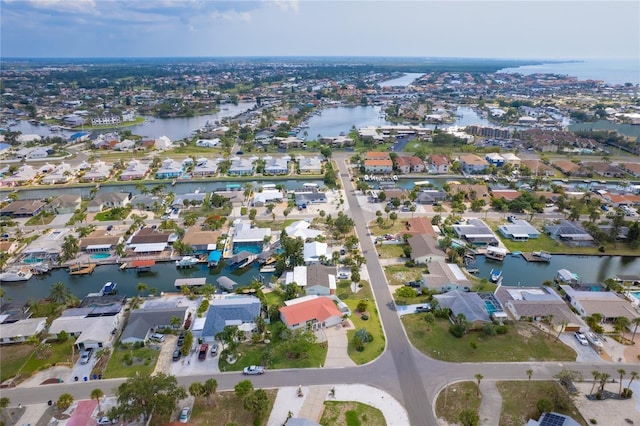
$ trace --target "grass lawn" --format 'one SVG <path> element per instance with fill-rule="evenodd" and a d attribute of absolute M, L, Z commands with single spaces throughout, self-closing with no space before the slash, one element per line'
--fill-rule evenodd
<path fill-rule="evenodd" d="M 131 377 L 137 373 L 143 376 L 149 376 L 155 367 L 160 351 L 146 347 L 134 349 L 121 349 L 123 348 L 114 349 L 102 378 L 110 378 Z M 124 361 L 127 356 L 133 356 L 133 362 L 130 366 Z"/>
<path fill-rule="evenodd" d="M 51 354 L 48 358 L 42 359 L 38 359 L 37 355 L 37 351 L 32 352 L 32 356 L 26 362 L 20 372 L 21 375 L 31 376 L 35 372 L 41 370 L 58 363 L 72 363 L 72 348 L 73 342 L 71 338 L 67 341 L 62 343 L 56 342 L 49 342 L 52 350 Z M 3 360 L 3 371 L 4 369 L 4 358 Z M 76 352 L 76 358 L 78 355 L 76 350 Z"/>
<path fill-rule="evenodd" d="M 25 363 L 31 356 L 35 349 L 36 345 L 25 343 L 20 344 L 6 345 L 0 346 L 0 360 L 2 360 L 2 368 L 0 368 L 0 383 L 16 375 Z"/>
<path fill-rule="evenodd" d="M 350 287 L 350 281 L 340 281 L 338 284 L 337 294 L 340 299 L 348 305 L 352 312 L 350 319 L 354 325 L 355 329 L 347 331 L 348 342 L 348 353 L 351 359 L 358 365 L 364 364 L 375 359 L 383 352 L 385 344 L 385 339 L 382 328 L 378 311 L 373 298 L 369 283 L 365 281 L 360 282 L 364 286 L 356 293 L 352 293 Z M 357 351 L 354 346 L 352 340 L 357 330 L 364 328 L 373 336 L 373 341 L 366 344 L 362 352 Z M 369 320 L 364 320 L 355 312 L 359 301 L 368 299 L 368 305 L 367 312 L 369 316 Z"/>
<path fill-rule="evenodd" d="M 389 285 L 397 286 L 398 285 L 403 285 L 407 282 L 411 281 L 420 280 L 422 279 L 422 274 L 425 270 L 424 267 L 408 267 L 403 264 L 397 265 L 388 265 L 383 267 Z"/>
<path fill-rule="evenodd" d="M 575 361 L 576 353 L 570 348 L 527 323 L 517 322 L 509 325 L 509 331 L 503 335 L 487 336 L 481 331 L 473 331 L 460 338 L 454 337 L 448 330 L 450 324 L 448 320 L 438 319 L 429 332 L 424 319 L 425 314 L 402 315 L 402 321 L 411 342 L 419 350 L 429 356 L 438 359 L 451 362 L 481 362 L 556 361 Z M 472 347 L 471 342 L 475 342 L 476 348 Z"/>
<path fill-rule="evenodd" d="M 402 244 L 394 244 L 386 245 L 376 244 L 376 248 L 380 258 L 397 258 L 404 257 L 404 253 L 403 248 L 408 245 Z"/>
<path fill-rule="evenodd" d="M 425 303 L 430 302 L 431 296 L 427 294 L 422 294 L 412 298 L 402 298 L 396 296 L 395 291 L 402 286 L 392 287 L 391 289 L 395 303 L 398 305 L 407 305 Z"/>
<path fill-rule="evenodd" d="M 542 399 L 548 400 L 553 408 L 551 411 L 556 412 L 570 416 L 584 426 L 588 425 L 578 411 L 566 391 L 557 383 L 553 381 L 534 381 L 518 381 L 498 382 L 497 386 L 502 396 L 503 400 L 500 421 L 500 425 L 524 424 L 531 418 L 538 419 L 540 413 L 537 407 L 538 401 Z"/>
<path fill-rule="evenodd" d="M 402 220 L 398 219 L 394 222 L 386 218 L 386 213 L 383 212 L 382 218 L 384 219 L 382 226 L 378 225 L 375 219 L 373 221 L 369 222 L 369 226 L 371 234 L 377 236 L 381 236 L 385 234 L 392 234 L 394 235 L 406 231 L 406 226 Z"/>
<path fill-rule="evenodd" d="M 479 409 L 481 399 L 478 395 L 477 390 L 477 385 L 475 382 L 467 381 L 452 384 L 440 392 L 436 401 L 436 417 L 443 418 L 452 424 L 457 424 L 460 420 L 459 416 L 462 411 L 469 409 L 477 413 Z"/>
<path fill-rule="evenodd" d="M 344 402 L 336 401 L 324 401 L 324 411 L 320 423 L 323 426 L 343 425 L 352 426 L 386 426 L 384 416 L 380 410 L 371 406 L 357 402 L 351 401 Z"/>
<path fill-rule="evenodd" d="M 56 215 L 43 212 L 34 217 L 30 218 L 24 225 L 28 226 L 47 225 L 51 223 L 56 216 Z"/>
<path fill-rule="evenodd" d="M 96 214 L 94 220 L 101 221 L 120 221 L 126 219 L 129 214 L 131 210 L 130 208 L 115 208 L 100 212 Z"/>
<path fill-rule="evenodd" d="M 190 421 L 192 424 L 217 426 L 233 423 L 239 426 L 253 426 L 254 415 L 244 408 L 242 399 L 238 397 L 232 392 L 219 392 L 213 397 L 209 405 L 205 398 L 197 398 L 194 405 Z M 278 391 L 274 389 L 264 389 L 269 398 L 269 403 L 264 417 L 260 423 L 255 423 L 259 425 L 266 425 Z"/>

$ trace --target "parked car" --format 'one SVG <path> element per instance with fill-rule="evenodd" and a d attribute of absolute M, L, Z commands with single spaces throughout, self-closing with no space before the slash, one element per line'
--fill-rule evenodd
<path fill-rule="evenodd" d="M 107 416 L 102 416 L 97 420 L 97 424 L 100 425 L 106 425 L 115 424 L 119 421 L 116 419 L 111 419 Z"/>
<path fill-rule="evenodd" d="M 424 304 L 426 305 L 418 306 L 415 311 L 417 313 L 431 312 L 432 308 L 430 304 Z"/>
<path fill-rule="evenodd" d="M 211 350 L 210 352 L 212 356 L 213 356 L 217 355 L 218 349 L 218 345 L 217 343 L 213 343 L 211 346 Z"/>
<path fill-rule="evenodd" d="M 181 350 L 179 349 L 175 349 L 172 356 L 172 360 L 174 361 L 178 361 L 181 357 Z"/>
<path fill-rule="evenodd" d="M 338 278 L 341 279 L 348 279 L 349 277 L 348 273 L 346 272 L 341 272 L 338 274 Z"/>
<path fill-rule="evenodd" d="M 412 281 L 405 283 L 405 286 L 408 286 L 414 288 L 421 288 L 421 282 L 419 281 Z"/>
<path fill-rule="evenodd" d="M 189 420 L 189 416 L 190 418 L 191 411 L 190 407 L 184 407 L 181 411 L 179 418 L 179 422 L 182 423 L 187 423 Z"/>
<path fill-rule="evenodd" d="M 589 344 L 589 343 L 586 337 L 582 332 L 576 331 L 574 334 L 579 343 L 584 346 L 588 346 Z"/>
<path fill-rule="evenodd" d="M 151 340 L 162 343 L 165 339 L 165 335 L 159 333 L 155 333 L 150 336 L 150 340 Z"/>
<path fill-rule="evenodd" d="M 246 375 L 259 375 L 264 374 L 265 370 L 265 367 L 252 365 L 253 366 L 246 367 L 244 368 L 243 373 Z"/>
<path fill-rule="evenodd" d="M 87 349 L 89 350 L 82 351 L 80 355 L 80 364 L 88 364 L 90 360 L 92 354 L 92 350 L 91 349 Z"/>
<path fill-rule="evenodd" d="M 203 343 L 200 347 L 198 358 L 200 360 L 205 360 L 207 356 L 209 346 L 207 343 Z"/>

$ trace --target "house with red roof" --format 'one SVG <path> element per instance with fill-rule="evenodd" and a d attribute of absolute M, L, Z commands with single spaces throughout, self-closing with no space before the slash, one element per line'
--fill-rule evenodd
<path fill-rule="evenodd" d="M 438 154 L 431 154 L 429 161 L 432 168 L 433 173 L 441 174 L 445 174 L 449 173 L 449 169 L 450 163 L 449 159 L 446 156 Z"/>
<path fill-rule="evenodd" d="M 324 296 L 318 297 L 304 297 L 299 301 L 294 300 L 288 301 L 288 305 L 279 309 L 281 319 L 290 330 L 305 328 L 319 329 L 320 328 L 330 327 L 341 323 L 343 315 L 332 298 Z"/>

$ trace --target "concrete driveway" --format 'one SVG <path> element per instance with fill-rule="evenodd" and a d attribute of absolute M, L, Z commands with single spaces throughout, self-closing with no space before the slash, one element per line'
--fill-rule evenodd
<path fill-rule="evenodd" d="M 349 327 L 338 326 L 330 327 L 323 329 L 328 344 L 328 348 L 324 366 L 326 368 L 347 367 L 356 366 L 355 362 L 348 356 L 348 341 L 347 330 L 355 328 L 349 323 Z"/>
<path fill-rule="evenodd" d="M 590 346 L 585 346 L 580 344 L 572 333 L 562 333 L 560 336 L 560 340 L 568 346 L 576 351 L 577 355 L 576 362 L 601 362 L 602 360 L 601 356 Z"/>

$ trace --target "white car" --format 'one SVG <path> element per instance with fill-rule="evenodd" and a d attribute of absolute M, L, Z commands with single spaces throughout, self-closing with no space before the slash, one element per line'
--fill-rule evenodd
<path fill-rule="evenodd" d="M 190 418 L 191 411 L 190 407 L 184 407 L 181 412 L 179 418 L 179 422 L 182 423 L 187 423 L 189 420 L 189 416 Z"/>
<path fill-rule="evenodd" d="M 582 332 L 576 331 L 574 334 L 579 343 L 584 346 L 588 346 L 589 344 L 589 343 L 586 337 Z"/>
<path fill-rule="evenodd" d="M 97 420 L 97 424 L 100 425 L 108 425 L 115 424 L 117 423 L 117 419 L 113 419 L 113 420 L 106 416 L 103 416 Z"/>
<path fill-rule="evenodd" d="M 246 375 L 259 375 L 264 374 L 265 370 L 266 369 L 262 366 L 258 366 L 252 365 L 253 366 L 246 367 L 244 368 L 243 373 Z"/>

